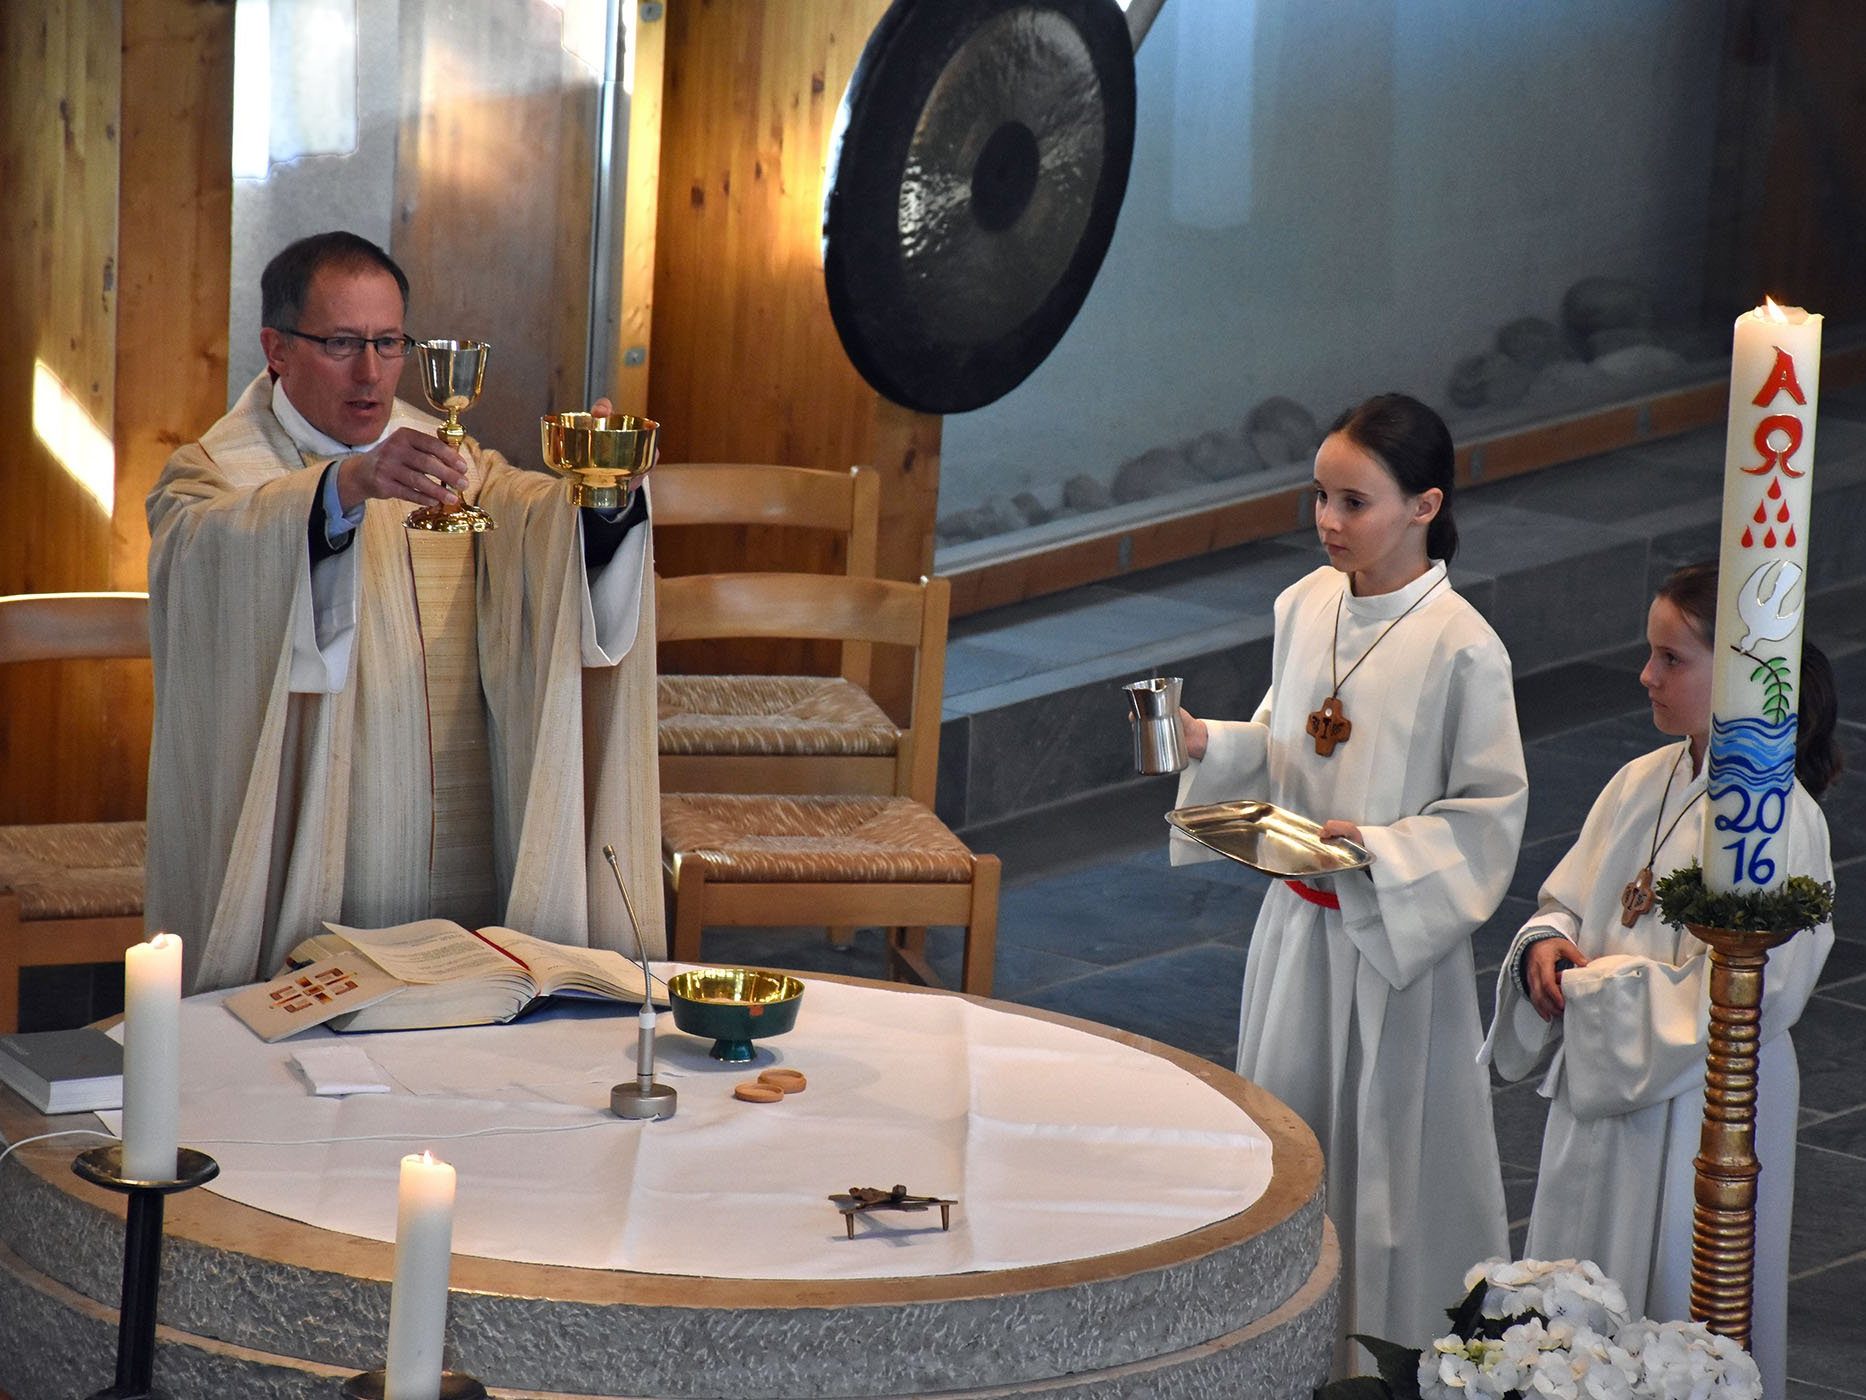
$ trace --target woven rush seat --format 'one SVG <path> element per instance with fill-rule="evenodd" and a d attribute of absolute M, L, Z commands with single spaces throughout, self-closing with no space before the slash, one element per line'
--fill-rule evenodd
<path fill-rule="evenodd" d="M 27 921 L 135 916 L 142 914 L 144 893 L 145 828 L 143 821 L 110 823 L 0 826 L 0 892 L 16 896 L 20 917 Z"/>
<path fill-rule="evenodd" d="M 21 976 L 25 968 L 121 962 L 126 947 L 143 939 L 145 823 L 134 821 L 0 826 L 0 1035 L 19 1029 Z M 0 596 L 0 664 L 150 657 L 148 595 L 140 593 L 61 593 Z"/>
<path fill-rule="evenodd" d="M 686 755 L 891 756 L 896 753 L 901 733 L 863 689 L 840 676 L 661 676 L 658 689 L 660 753 Z"/>
<path fill-rule="evenodd" d="M 669 860 L 678 851 L 683 860 L 703 863 L 709 880 L 720 882 L 894 882 L 967 883 L 973 878 L 974 856 L 928 808 L 906 797 L 828 796 L 796 797 L 718 794 L 664 794 L 662 800 L 663 852 Z"/>

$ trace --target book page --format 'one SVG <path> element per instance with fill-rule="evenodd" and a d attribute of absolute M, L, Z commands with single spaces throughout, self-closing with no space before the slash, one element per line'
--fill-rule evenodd
<path fill-rule="evenodd" d="M 359 929 L 326 922 L 325 927 L 363 953 L 392 976 L 408 983 L 428 984 L 482 977 L 525 977 L 525 968 L 458 924 L 446 919 L 430 919 L 383 929 Z"/>
<path fill-rule="evenodd" d="M 519 931 L 491 925 L 481 932 L 483 937 L 512 953 L 528 965 L 543 995 L 565 990 L 594 992 L 621 1000 L 639 1000 L 643 997 L 640 965 L 614 950 L 587 948 L 553 943 Z M 665 987 L 656 987 L 655 1000 L 666 1005 Z"/>

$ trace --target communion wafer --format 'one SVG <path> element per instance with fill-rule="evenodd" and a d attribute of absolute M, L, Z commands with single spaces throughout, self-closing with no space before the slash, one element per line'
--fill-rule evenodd
<path fill-rule="evenodd" d="M 783 1098 L 783 1091 L 775 1087 L 769 1085 L 748 1081 L 734 1087 L 734 1096 L 740 1100 L 756 1103 L 766 1103 L 775 1102 Z"/>
<path fill-rule="evenodd" d="M 759 1082 L 779 1089 L 788 1094 L 802 1092 L 807 1086 L 807 1079 L 801 1072 L 790 1068 L 775 1068 L 762 1071 L 758 1077 Z"/>

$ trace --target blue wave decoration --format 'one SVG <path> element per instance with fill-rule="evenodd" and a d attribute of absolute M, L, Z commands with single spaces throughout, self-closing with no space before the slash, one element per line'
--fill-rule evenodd
<path fill-rule="evenodd" d="M 1719 784 L 1754 792 L 1784 789 L 1793 782 L 1797 717 L 1791 714 L 1776 722 L 1753 717 L 1724 720 L 1713 715 L 1709 748 L 1709 785 L 1711 800 L 1717 801 Z"/>

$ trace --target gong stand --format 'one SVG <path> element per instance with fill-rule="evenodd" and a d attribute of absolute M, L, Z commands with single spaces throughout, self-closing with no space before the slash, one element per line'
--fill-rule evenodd
<path fill-rule="evenodd" d="M 1764 975 L 1769 951 L 1795 935 L 1686 925 L 1691 934 L 1709 946 L 1709 1034 L 1700 1150 L 1694 1161 L 1695 1172 L 1690 1305 L 1691 1317 L 1748 1349 L 1751 1341 L 1755 1260 L 1755 1210 L 1759 1169 L 1754 1142 Z"/>

